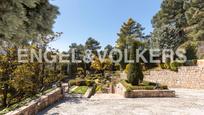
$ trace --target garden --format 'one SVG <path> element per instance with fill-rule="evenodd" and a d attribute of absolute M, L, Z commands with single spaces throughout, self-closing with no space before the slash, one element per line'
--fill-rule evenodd
<path fill-rule="evenodd" d="M 145 34 L 145 28 L 138 22 L 131 17 L 121 25 L 114 45 L 100 43 L 96 38 L 90 37 L 83 43 L 72 43 L 67 47 L 68 51 L 61 51 L 49 45 L 60 39 L 64 32 L 53 32 L 53 26 L 57 17 L 60 13 L 58 7 L 50 3 L 50 0 L 19 0 L 15 1 L 9 0 L 1 0 L 0 3 L 0 114 L 4 114 L 17 109 L 32 101 L 60 87 L 61 88 L 63 83 L 68 84 L 69 90 L 65 93 L 72 95 L 78 95 L 89 98 L 95 94 L 106 93 L 117 93 L 118 83 L 126 90 L 122 93 L 132 93 L 130 97 L 135 97 L 132 92 L 147 91 L 159 91 L 158 95 L 153 92 L 154 96 L 167 97 L 175 97 L 175 92 L 170 90 L 167 85 L 144 80 L 145 74 L 151 70 L 164 69 L 177 72 L 180 66 L 197 66 L 197 59 L 204 59 L 204 54 L 199 52 L 200 47 L 204 45 L 202 43 L 204 36 L 203 0 L 164 0 L 161 5 L 160 9 L 152 19 L 153 33 Z M 161 55 L 157 55 L 163 53 L 164 50 L 152 53 L 151 49 L 170 49 L 172 50 L 165 55 L 171 55 L 166 57 Z M 180 49 L 185 49 L 184 55 L 178 55 Z M 152 63 L 150 60 L 159 60 L 160 63 Z M 43 54 L 46 54 L 46 58 L 40 58 Z M 62 63 L 62 59 L 70 61 Z M 19 60 L 19 54 L 24 62 Z M 151 55 L 156 55 L 156 57 L 151 58 Z M 178 59 L 186 61 L 174 61 Z M 32 53 L 34 51 L 38 52 L 39 54 Z M 177 53 L 171 54 L 172 51 Z M 24 49 L 19 52 L 19 49 Z M 145 62 L 144 58 L 148 60 Z M 144 92 L 145 94 L 149 95 L 148 93 Z M 78 62 L 73 61 L 78 60 Z"/>

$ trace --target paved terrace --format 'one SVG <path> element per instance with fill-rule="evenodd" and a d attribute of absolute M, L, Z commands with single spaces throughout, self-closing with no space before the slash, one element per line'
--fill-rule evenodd
<path fill-rule="evenodd" d="M 141 98 L 129 99 L 125 99 L 119 95 L 111 94 L 106 94 L 96 95 L 90 99 L 70 98 L 68 97 L 51 106 L 38 114 L 39 115 L 182 115 L 202 115 L 204 112 L 204 90 L 179 89 L 174 89 L 172 90 L 176 90 L 177 97 L 175 98 Z"/>

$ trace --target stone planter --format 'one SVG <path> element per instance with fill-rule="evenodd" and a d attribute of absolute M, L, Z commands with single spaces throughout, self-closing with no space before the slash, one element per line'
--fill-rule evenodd
<path fill-rule="evenodd" d="M 124 93 L 124 97 L 127 98 L 146 98 L 151 97 L 149 98 L 154 97 L 175 97 L 175 91 L 171 90 L 132 90 L 134 91 L 126 92 Z"/>
<path fill-rule="evenodd" d="M 127 91 L 127 89 L 120 83 L 116 85 L 115 89 L 115 93 L 118 94 L 122 95 L 126 98 L 144 98 L 159 97 L 175 97 L 176 95 L 175 96 L 175 91 L 171 90 L 139 90 Z"/>

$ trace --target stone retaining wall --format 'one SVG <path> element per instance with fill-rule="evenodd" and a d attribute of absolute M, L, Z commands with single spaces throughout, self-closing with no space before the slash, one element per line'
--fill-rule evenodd
<path fill-rule="evenodd" d="M 149 75 L 145 75 L 145 80 L 146 80 L 159 83 L 166 85 L 171 88 L 183 88 L 200 89 L 204 89 L 204 67 L 196 66 L 191 66 L 187 67 L 188 66 L 184 67 L 180 67 L 178 71 L 179 72 L 175 72 L 168 70 L 166 70 L 150 71 Z"/>
<path fill-rule="evenodd" d="M 58 88 L 45 95 L 40 97 L 41 98 L 31 101 L 33 102 L 28 103 L 28 105 L 22 107 L 14 111 L 12 111 L 6 114 L 7 115 L 36 115 L 37 113 L 38 112 L 43 109 L 54 103 L 60 99 L 62 99 L 64 97 L 63 92 L 63 88 Z"/>

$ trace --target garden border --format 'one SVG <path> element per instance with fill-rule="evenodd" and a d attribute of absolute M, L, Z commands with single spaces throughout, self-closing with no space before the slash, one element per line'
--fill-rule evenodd
<path fill-rule="evenodd" d="M 126 98 L 141 98 L 156 97 L 175 97 L 176 95 L 174 90 L 139 90 L 127 91 L 127 90 L 123 85 L 122 83 L 118 83 L 115 88 L 115 93 L 118 94 L 122 95 Z"/>

